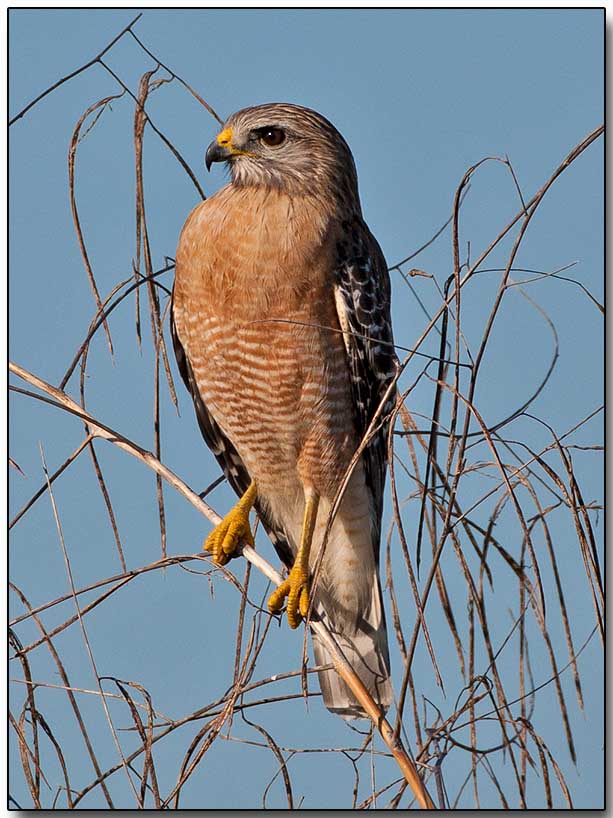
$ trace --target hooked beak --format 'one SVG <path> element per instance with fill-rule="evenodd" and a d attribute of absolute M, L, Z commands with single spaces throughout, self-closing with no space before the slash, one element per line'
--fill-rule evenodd
<path fill-rule="evenodd" d="M 216 138 L 210 144 L 207 149 L 205 157 L 205 164 L 208 172 L 210 171 L 211 165 L 216 162 L 222 162 L 228 160 L 233 153 L 232 149 L 228 146 L 220 144 Z"/>

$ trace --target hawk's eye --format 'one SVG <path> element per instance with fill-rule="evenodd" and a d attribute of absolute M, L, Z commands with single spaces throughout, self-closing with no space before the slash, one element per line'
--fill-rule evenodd
<path fill-rule="evenodd" d="M 260 132 L 260 140 L 266 145 L 270 147 L 275 147 L 281 145 L 285 140 L 286 136 L 284 131 L 279 128 L 273 127 L 262 128 Z"/>

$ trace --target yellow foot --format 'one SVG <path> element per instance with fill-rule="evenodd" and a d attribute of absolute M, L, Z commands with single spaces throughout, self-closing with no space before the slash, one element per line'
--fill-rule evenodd
<path fill-rule="evenodd" d="M 271 613 L 278 613 L 282 611 L 284 600 L 287 596 L 287 615 L 288 623 L 292 629 L 296 629 L 302 620 L 306 617 L 309 605 L 309 584 L 308 571 L 295 564 L 288 577 L 270 596 L 268 602 L 268 608 Z"/>
<path fill-rule="evenodd" d="M 211 552 L 215 563 L 219 565 L 225 565 L 233 555 L 240 543 L 246 544 L 255 547 L 249 521 L 249 514 L 256 497 L 256 485 L 254 480 L 236 505 L 213 530 L 208 536 L 203 546 L 204 550 Z"/>

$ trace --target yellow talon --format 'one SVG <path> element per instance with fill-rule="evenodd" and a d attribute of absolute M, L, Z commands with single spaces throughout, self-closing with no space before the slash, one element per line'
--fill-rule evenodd
<path fill-rule="evenodd" d="M 208 536 L 203 546 L 204 550 L 211 552 L 215 563 L 219 565 L 225 565 L 233 555 L 240 543 L 247 544 L 254 548 L 254 541 L 249 522 L 249 514 L 254 503 L 257 493 L 255 481 L 252 481 L 248 489 L 236 505 L 213 530 Z"/>
<path fill-rule="evenodd" d="M 270 596 L 268 602 L 268 608 L 271 613 L 281 613 L 283 606 L 283 601 L 287 596 L 287 606 L 286 610 L 288 623 L 292 629 L 296 629 L 302 620 L 306 617 L 309 605 L 309 585 L 308 572 L 299 565 L 295 564 L 288 577 Z"/>
<path fill-rule="evenodd" d="M 319 494 L 311 488 L 305 491 L 306 498 L 301 538 L 294 564 L 287 579 L 270 595 L 268 602 L 268 608 L 271 613 L 281 613 L 283 606 L 283 601 L 287 596 L 287 615 L 288 623 L 292 629 L 296 629 L 302 620 L 306 618 L 309 606 L 309 557 L 319 502 Z"/>

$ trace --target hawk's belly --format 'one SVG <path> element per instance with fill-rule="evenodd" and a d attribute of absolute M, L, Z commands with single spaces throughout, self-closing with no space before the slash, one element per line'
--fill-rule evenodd
<path fill-rule="evenodd" d="M 203 399 L 226 435 L 231 439 L 252 478 L 256 479 L 260 498 L 266 502 L 275 518 L 282 521 L 295 549 L 299 540 L 304 510 L 304 487 L 313 486 L 322 495 L 310 562 L 314 564 L 323 538 L 332 502 L 359 442 L 354 435 L 349 383 L 342 351 L 327 346 L 324 361 L 319 330 L 282 323 L 273 324 L 274 330 L 251 327 L 228 327 L 210 318 L 200 327 L 209 357 L 196 365 L 196 374 Z M 369 607 L 374 564 L 371 534 L 371 508 L 360 462 L 351 478 L 330 534 L 325 554 L 322 577 L 331 604 L 337 610 L 361 614 Z"/>
<path fill-rule="evenodd" d="M 190 358 L 203 400 L 225 433 L 232 441 L 250 473 L 257 481 L 262 491 L 311 485 L 324 496 L 333 496 L 358 444 L 354 430 L 349 380 L 340 337 L 325 338 L 334 331 L 287 322 L 295 319 L 268 322 L 264 319 L 249 323 L 221 320 L 216 316 L 202 317 L 199 329 L 201 347 L 196 354 L 190 349 Z M 308 316 L 300 316 L 303 324 L 309 324 Z"/>

